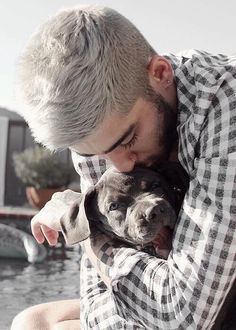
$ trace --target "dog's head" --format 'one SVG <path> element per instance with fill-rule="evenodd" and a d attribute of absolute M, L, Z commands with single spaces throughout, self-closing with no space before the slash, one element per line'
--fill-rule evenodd
<path fill-rule="evenodd" d="M 67 242 L 71 244 L 84 240 L 90 235 L 95 235 L 98 230 L 102 231 L 109 235 L 120 239 L 131 244 L 140 244 L 144 245 L 152 241 L 159 235 L 164 232 L 163 228 L 171 230 L 174 228 L 179 211 L 187 186 L 186 177 L 183 178 L 182 168 L 178 164 L 168 163 L 159 167 L 156 171 L 144 168 L 135 168 L 131 173 L 121 173 L 112 168 L 105 172 L 99 182 L 82 196 L 82 200 L 71 207 L 70 213 L 64 216 L 61 222 L 63 233 Z"/>

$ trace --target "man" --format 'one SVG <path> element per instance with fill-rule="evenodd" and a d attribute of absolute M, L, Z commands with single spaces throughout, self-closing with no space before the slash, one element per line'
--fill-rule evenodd
<path fill-rule="evenodd" d="M 51 303 L 33 307 L 16 316 L 11 329 L 79 329 L 79 325 L 84 329 L 206 329 L 211 328 L 235 279 L 236 213 L 236 145 L 236 57 L 214 56 L 204 52 L 194 52 L 180 56 L 161 56 L 156 53 L 136 28 L 125 18 L 114 10 L 106 8 L 86 7 L 65 10 L 46 22 L 32 38 L 21 60 L 20 86 L 27 107 L 22 108 L 22 114 L 29 124 L 35 139 L 51 149 L 71 148 L 75 166 L 81 177 L 83 189 L 94 183 L 111 162 L 121 171 L 128 172 L 138 164 L 149 166 L 167 159 L 179 160 L 190 176 L 190 186 L 183 204 L 173 242 L 173 248 L 167 261 L 152 257 L 145 253 L 131 248 L 114 246 L 106 236 L 102 235 L 99 242 L 93 247 L 88 239 L 85 243 L 81 274 L 81 313 L 79 322 L 79 304 L 77 300 Z M 51 245 L 56 244 L 60 229 L 59 219 L 76 196 L 75 192 L 66 192 L 55 196 L 32 221 L 32 232 L 40 243 L 46 238 Z"/>

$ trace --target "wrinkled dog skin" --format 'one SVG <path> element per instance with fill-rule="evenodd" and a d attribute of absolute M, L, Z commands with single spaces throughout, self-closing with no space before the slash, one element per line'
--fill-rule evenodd
<path fill-rule="evenodd" d="M 166 163 L 159 167 L 156 171 L 145 168 L 135 168 L 132 172 L 126 173 L 120 173 L 116 169 L 112 168 L 106 171 L 96 185 L 88 190 L 85 194 L 81 194 L 81 200 L 71 206 L 70 212 L 63 217 L 61 221 L 62 230 L 67 244 L 73 244 L 81 241 L 90 236 L 94 238 L 99 231 L 105 233 L 110 236 L 135 246 L 139 246 L 154 245 L 156 251 L 160 256 L 162 250 L 171 250 L 172 232 L 176 223 L 177 216 L 181 207 L 184 196 L 188 186 L 188 179 L 186 174 L 180 165 L 176 163 Z"/>

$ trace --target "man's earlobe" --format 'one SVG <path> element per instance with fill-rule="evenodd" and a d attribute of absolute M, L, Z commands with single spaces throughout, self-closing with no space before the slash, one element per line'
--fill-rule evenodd
<path fill-rule="evenodd" d="M 156 76 L 153 77 L 155 81 L 159 83 L 161 81 L 159 77 L 154 77 Z"/>

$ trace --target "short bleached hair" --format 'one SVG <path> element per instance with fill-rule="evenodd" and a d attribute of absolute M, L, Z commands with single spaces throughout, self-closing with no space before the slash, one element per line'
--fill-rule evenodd
<path fill-rule="evenodd" d="M 36 140 L 51 149 L 66 148 L 80 142 L 98 128 L 107 113 L 113 111 L 128 112 L 139 96 L 144 96 L 148 88 L 148 62 L 154 51 L 150 45 L 134 25 L 127 19 L 116 11 L 106 7 L 85 6 L 63 10 L 43 24 L 31 38 L 18 63 L 18 80 L 20 93 L 24 104 L 21 113 L 30 126 L 32 133 Z"/>

